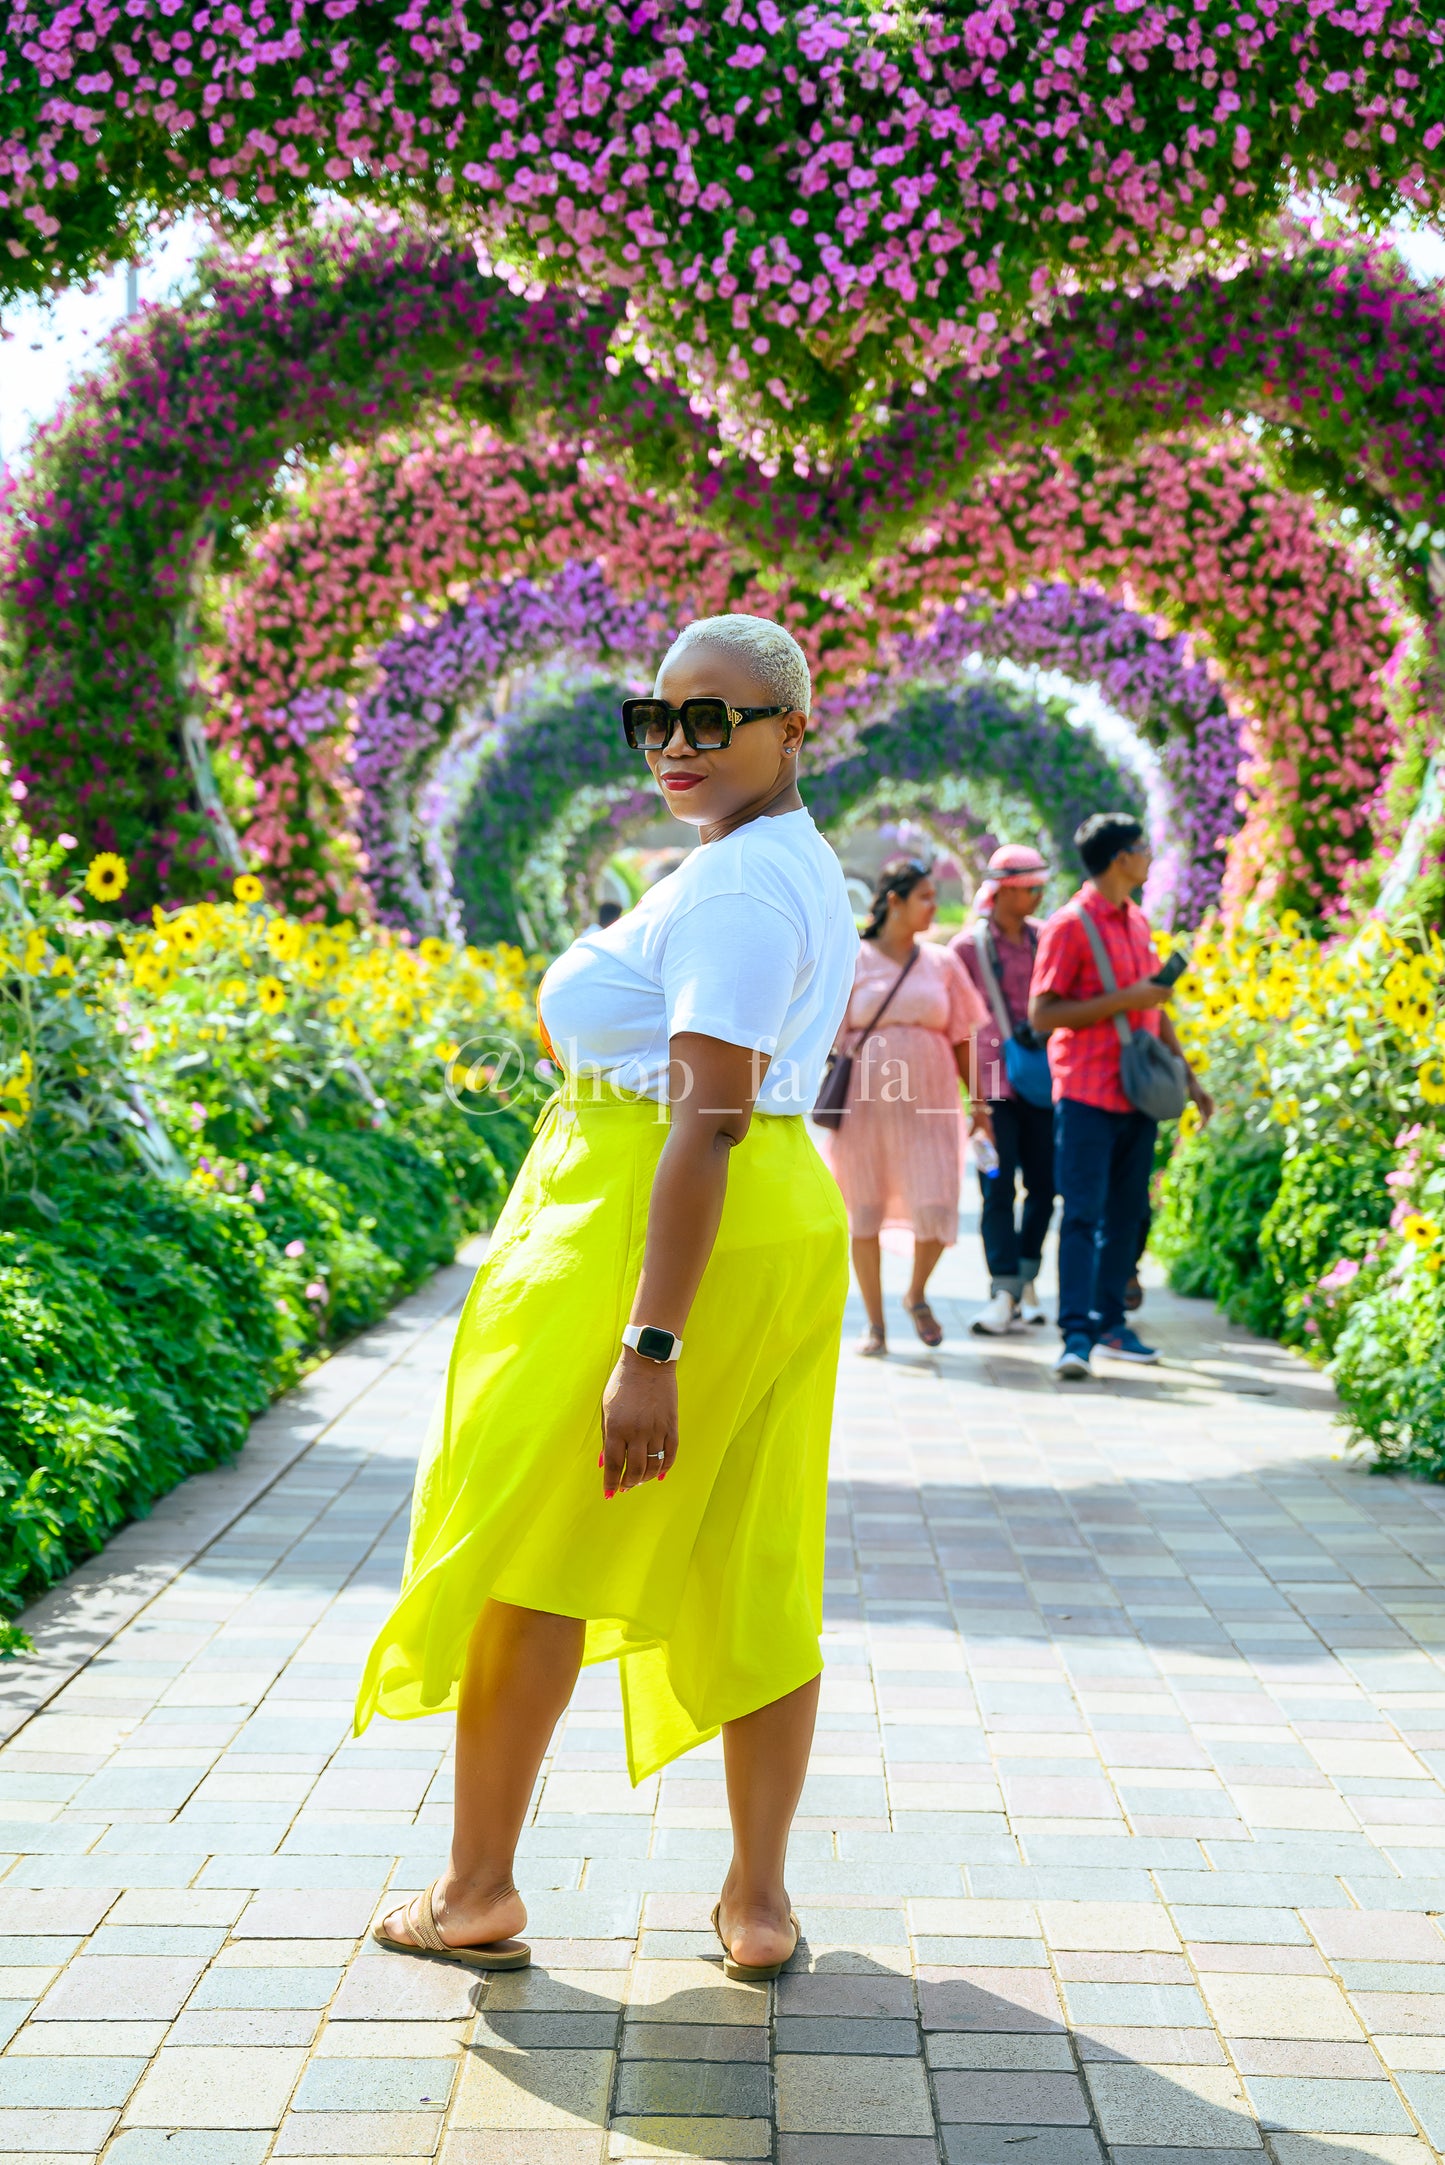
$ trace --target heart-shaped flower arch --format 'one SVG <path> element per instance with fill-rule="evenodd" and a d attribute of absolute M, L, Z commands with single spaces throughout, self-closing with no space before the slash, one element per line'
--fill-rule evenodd
<path fill-rule="evenodd" d="M 1099 688 L 1164 754 L 1181 842 L 1178 909 L 1192 921 L 1219 889 L 1219 840 L 1237 830 L 1240 734 L 1260 791 L 1271 791 L 1275 760 L 1307 760 L 1308 796 L 1270 794 L 1251 821 L 1237 892 L 1261 878 L 1297 903 L 1330 895 L 1368 839 L 1362 819 L 1394 740 L 1385 695 L 1402 628 L 1350 549 L 1300 500 L 1271 487 L 1252 449 L 1155 444 L 1134 461 L 1091 471 L 1047 453 L 1012 468 L 975 502 L 954 506 L 907 548 L 877 561 L 859 609 L 788 582 L 760 589 L 719 542 L 597 464 L 568 458 L 561 445 L 513 446 L 445 431 L 437 441 L 384 440 L 368 459 L 342 458 L 320 472 L 293 511 L 260 534 L 242 572 L 229 582 L 213 659 L 214 726 L 258 778 L 260 805 L 247 839 L 305 907 L 323 893 L 321 854 L 340 812 L 300 819 L 284 810 L 315 787 L 316 760 L 335 764 L 349 750 L 346 698 L 365 684 L 375 642 L 417 597 L 512 573 L 545 580 L 569 551 L 600 564 L 617 593 L 633 601 L 664 595 L 678 616 L 737 606 L 780 615 L 807 645 L 823 691 L 869 667 L 908 680 L 911 627 L 930 628 L 939 608 L 956 607 L 979 651 L 1045 664 Z M 1101 589 L 1133 625 L 1121 653 L 1152 646 L 1138 613 L 1194 633 L 1199 694 L 1181 702 L 1162 689 L 1176 662 L 1124 670 L 1095 603 L 1014 607 L 1035 580 Z M 1206 656 L 1226 719 L 1202 699 Z M 300 679 L 312 687 L 298 702 L 286 690 Z"/>
<path fill-rule="evenodd" d="M 926 784 L 931 804 L 950 775 L 976 797 L 983 784 L 1030 802 L 1061 863 L 1073 863 L 1057 806 L 1088 808 L 1088 792 L 1119 780 L 1117 766 L 1054 716 L 1005 692 L 954 691 L 979 657 L 1000 657 L 1085 673 L 1147 736 L 1173 750 L 1227 746 L 1224 759 L 1205 764 L 1206 789 L 1191 790 L 1193 763 L 1183 761 L 1160 808 L 1158 844 L 1175 872 L 1166 897 L 1170 915 L 1193 924 L 1218 897 L 1225 841 L 1236 825 L 1239 726 L 1206 669 L 1140 617 L 1094 593 L 1060 586 L 969 615 L 946 610 L 929 635 L 890 641 L 892 665 L 818 701 L 806 767 L 829 822 L 843 817 L 863 793 L 877 798 L 891 775 L 905 792 Z M 595 564 L 569 564 L 546 586 L 524 577 L 480 590 L 436 616 L 411 623 L 375 654 L 369 689 L 357 699 L 347 764 L 356 796 L 356 829 L 372 904 L 382 916 L 421 933 L 459 930 L 450 866 L 456 828 L 487 837 L 470 855 L 484 870 L 473 883 L 470 931 L 477 938 L 514 937 L 500 865 L 515 870 L 523 837 L 538 823 L 537 790 L 546 795 L 544 826 L 555 825 L 558 777 L 531 775 L 530 756 L 512 752 L 557 669 L 603 676 L 623 665 L 645 684 L 678 624 L 659 598 L 626 603 L 608 585 Z M 604 711 L 586 707 L 601 745 L 571 744 L 560 787 L 636 794 L 637 758 L 622 748 L 615 707 Z M 1009 758 L 976 719 L 1018 720 L 1018 744 Z M 913 717 L 926 710 L 939 718 L 938 743 L 930 754 Z M 956 703 L 919 708 L 919 687 L 933 685 Z M 482 802 L 500 790 L 508 799 L 504 815 Z M 658 800 L 649 786 L 642 801 L 655 818 Z"/>
<path fill-rule="evenodd" d="M 11 661 L 6 738 L 40 814 L 122 848 L 137 863 L 136 896 L 210 886 L 219 872 L 215 814 L 196 801 L 197 698 L 186 653 L 192 588 L 209 550 L 221 558 L 281 500 L 294 456 L 347 436 L 364 441 L 440 397 L 521 428 L 543 413 L 566 418 L 602 461 L 624 455 L 637 481 L 690 487 L 701 512 L 741 553 L 821 587 L 844 577 L 867 592 L 863 621 L 899 620 L 923 598 L 996 585 L 964 563 L 988 552 L 978 530 L 991 522 L 1014 589 L 1066 568 L 1009 534 L 1070 493 L 1087 542 L 1054 534 L 1053 554 L 1108 559 L 1120 584 L 1165 553 L 1180 567 L 1199 558 L 1196 491 L 1175 473 L 1170 499 L 1122 520 L 1092 477 L 1050 451 L 1020 455 L 1035 433 L 1067 436 L 1071 388 L 1078 389 L 1078 431 L 1096 440 L 1107 419 L 1137 431 L 1177 420 L 1182 384 L 1210 383 L 1211 412 L 1254 399 L 1280 365 L 1278 342 L 1223 338 L 1242 310 L 1229 284 L 1191 287 L 1191 339 L 1146 296 L 1115 296 L 1107 306 L 1117 342 L 1181 356 L 1163 389 L 1119 359 L 1112 394 L 1090 363 L 1072 387 L 1059 358 L 1083 350 L 1073 331 L 1046 352 L 1049 408 L 1041 414 L 1023 396 L 1027 364 L 984 383 L 904 402 L 877 443 L 825 478 L 769 476 L 724 450 L 677 393 L 630 368 L 603 369 L 611 311 L 515 295 L 445 240 L 347 231 L 282 252 L 214 265 L 188 305 L 154 313 L 116 340 L 108 374 L 81 388 L 58 423 L 43 433 L 14 501 L 0 609 Z M 1264 518 L 1234 471 L 1204 490 L 1244 514 L 1252 539 L 1230 543 L 1236 583 L 1197 578 L 1190 606 L 1234 621 L 1234 653 L 1284 711 L 1282 733 L 1257 697 L 1252 751 L 1269 769 L 1261 851 L 1290 898 L 1317 909 L 1369 842 L 1367 808 L 1388 738 L 1377 684 L 1394 631 L 1389 610 L 1303 507 Z M 1356 514 L 1365 512 L 1391 540 L 1425 487 L 1438 492 L 1439 445 L 1428 437 L 1409 472 L 1389 470 L 1397 443 L 1388 392 L 1402 369 L 1432 366 L 1439 344 L 1438 309 L 1387 285 L 1381 266 L 1324 251 L 1281 268 L 1296 315 L 1311 281 L 1335 342 L 1364 354 L 1373 328 L 1390 363 L 1353 420 L 1331 399 L 1310 442 Z M 897 546 L 936 491 L 933 468 L 975 472 L 1012 453 L 1015 473 L 977 504 L 938 504 L 932 541 Z M 1323 682 L 1310 651 L 1339 624 L 1367 659 Z M 1296 390 L 1336 379 L 1331 364 L 1295 341 Z M 1278 618 L 1280 581 L 1293 582 L 1295 624 Z M 1250 287 L 1243 308 L 1253 322 L 1264 288 Z M 1205 629 L 1183 609 L 1170 628 Z"/>
<path fill-rule="evenodd" d="M 471 221 L 531 277 L 630 295 L 629 336 L 699 395 L 742 407 L 784 441 L 864 420 L 877 386 L 959 356 L 988 362 L 999 323 L 1019 324 L 1045 295 L 1237 257 L 1294 193 L 1320 188 L 1377 214 L 1438 206 L 1445 98 L 1441 24 L 1410 0 L 1267 0 L 1245 12 L 1231 0 L 1021 0 L 959 9 L 701 1 L 517 0 L 505 9 L 423 0 L 401 12 L 341 0 L 258 0 L 242 11 L 195 0 L 11 0 L 2 48 L 9 133 L 0 147 L 0 292 L 34 289 L 128 251 L 137 225 L 157 209 L 235 205 L 251 231 L 326 192 Z"/>

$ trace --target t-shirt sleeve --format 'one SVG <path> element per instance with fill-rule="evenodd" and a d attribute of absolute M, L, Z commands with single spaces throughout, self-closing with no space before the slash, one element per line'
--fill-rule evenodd
<path fill-rule="evenodd" d="M 955 1045 L 967 1042 L 988 1018 L 984 1001 L 962 961 L 954 953 L 946 952 L 940 957 L 944 964 L 949 996 L 948 1036 Z"/>
<path fill-rule="evenodd" d="M 966 929 L 949 940 L 947 951 L 959 964 L 976 988 L 982 992 L 982 975 L 978 960 L 976 943 L 972 931 Z"/>
<path fill-rule="evenodd" d="M 1030 985 L 1030 996 L 1051 993 L 1063 998 L 1079 997 L 1082 991 L 1082 967 L 1085 950 L 1083 931 L 1068 916 L 1060 914 L 1046 924 L 1040 937 Z"/>
<path fill-rule="evenodd" d="M 796 987 L 803 956 L 802 930 L 784 911 L 751 895 L 727 894 L 702 899 L 669 923 L 661 950 L 661 975 L 669 1037 L 688 1031 L 771 1055 L 776 1049 Z"/>

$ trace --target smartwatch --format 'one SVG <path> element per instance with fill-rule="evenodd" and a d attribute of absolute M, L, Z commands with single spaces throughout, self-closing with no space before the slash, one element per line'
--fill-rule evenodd
<path fill-rule="evenodd" d="M 622 1344 L 646 1359 L 662 1364 L 677 1360 L 682 1350 L 682 1338 L 658 1327 L 629 1324 L 620 1335 Z"/>

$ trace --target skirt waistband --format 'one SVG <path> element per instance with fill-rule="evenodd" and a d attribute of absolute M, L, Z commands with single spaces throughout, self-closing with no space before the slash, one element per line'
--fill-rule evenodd
<path fill-rule="evenodd" d="M 566 1075 L 540 1109 L 535 1125 L 537 1130 L 554 1110 L 590 1110 L 599 1107 L 629 1107 L 652 1113 L 665 1124 L 671 1115 L 668 1102 L 622 1088 L 604 1074 Z M 803 1120 L 802 1110 L 795 1113 L 757 1112 L 757 1118 L 779 1123 Z"/>

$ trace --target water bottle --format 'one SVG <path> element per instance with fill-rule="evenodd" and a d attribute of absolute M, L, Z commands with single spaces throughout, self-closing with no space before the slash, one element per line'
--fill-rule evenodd
<path fill-rule="evenodd" d="M 994 1142 L 987 1134 L 975 1133 L 970 1138 L 974 1161 L 980 1173 L 988 1179 L 997 1178 L 999 1170 L 999 1156 Z"/>

